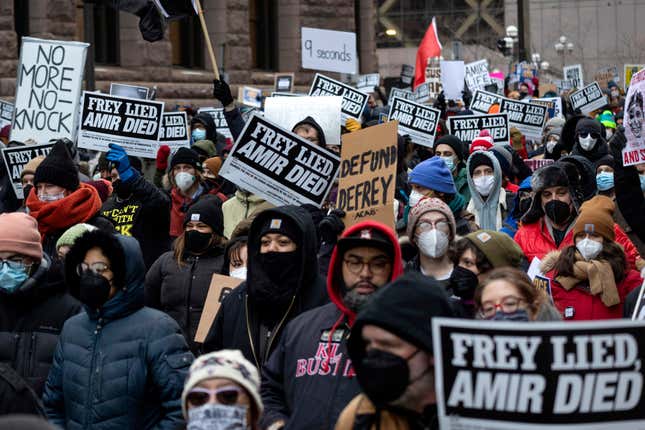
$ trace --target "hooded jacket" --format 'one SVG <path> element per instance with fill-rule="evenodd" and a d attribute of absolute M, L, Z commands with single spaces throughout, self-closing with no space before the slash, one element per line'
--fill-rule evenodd
<path fill-rule="evenodd" d="M 135 239 L 123 236 L 110 236 L 122 247 L 125 257 L 124 286 L 98 310 L 84 307 L 86 311 L 66 321 L 55 352 L 53 363 L 46 385 L 43 400 L 48 419 L 53 423 L 67 429 L 174 429 L 183 424 L 181 405 L 181 392 L 193 357 L 175 321 L 164 313 L 144 306 L 144 264 L 140 249 Z M 80 243 L 93 232 L 82 236 L 66 257 L 66 273 L 69 285 L 76 267 L 93 243 Z"/>
<path fill-rule="evenodd" d="M 31 387 L 37 396 L 41 396 L 47 378 L 58 339 L 64 324 L 67 319 L 81 312 L 81 304 L 69 294 L 60 272 L 53 268 L 49 258 L 45 253 L 42 260 L 33 274 L 15 292 L 8 294 L 3 291 L 0 295 L 0 345 L 0 362 L 10 365 Z"/>
<path fill-rule="evenodd" d="M 215 123 L 213 117 L 209 114 L 205 112 L 201 112 L 196 115 L 191 119 L 190 124 L 192 130 L 194 124 L 199 123 L 205 126 L 206 134 L 206 140 L 210 140 L 212 142 L 217 142 L 216 128 Z"/>
<path fill-rule="evenodd" d="M 466 168 L 468 184 L 471 191 L 471 199 L 466 209 L 470 213 L 474 214 L 475 218 L 474 222 L 483 229 L 499 231 L 502 227 L 503 221 L 508 211 L 507 198 L 507 193 L 502 187 L 502 175 L 500 166 L 496 157 L 491 153 L 487 151 L 477 151 L 469 157 Z M 486 200 L 477 192 L 472 176 L 470 173 L 474 155 L 477 154 L 489 158 L 493 166 L 494 183 L 490 193 Z"/>
<path fill-rule="evenodd" d="M 261 392 L 265 409 L 262 425 L 268 426 L 281 419 L 286 422 L 285 429 L 333 429 L 337 418 L 343 409 L 360 390 L 347 354 L 346 342 L 356 314 L 344 304 L 341 291 L 343 255 L 338 254 L 338 248 L 334 246 L 327 278 L 327 293 L 333 302 L 301 314 L 287 325 L 278 345 L 263 370 Z M 403 273 L 402 258 L 398 241 L 391 230 L 380 224 L 369 220 L 348 228 L 341 237 L 346 237 L 362 229 L 369 228 L 377 229 L 388 236 L 394 249 L 391 282 Z"/>
<path fill-rule="evenodd" d="M 317 132 L 319 140 L 318 141 L 318 146 L 325 148 L 326 144 L 326 138 L 323 130 L 321 126 L 316 122 L 314 118 L 310 116 L 308 116 L 292 127 L 292 132 L 295 132 L 296 128 L 302 125 L 309 125 L 314 128 Z"/>
<path fill-rule="evenodd" d="M 285 326 L 289 321 L 305 311 L 326 304 L 329 300 L 325 290 L 325 280 L 318 274 L 317 245 L 315 227 L 308 212 L 303 208 L 292 206 L 286 206 L 266 210 L 258 214 L 251 227 L 247 247 L 248 256 L 247 263 L 247 280 L 229 294 L 222 302 L 213 324 L 203 344 L 204 353 L 224 349 L 239 349 L 247 359 L 259 368 L 265 363 L 273 349 L 277 346 Z M 260 285 L 267 283 L 268 278 L 259 263 L 260 245 L 260 228 L 271 217 L 286 217 L 297 226 L 301 233 L 302 243 L 297 243 L 300 259 L 299 265 L 300 269 L 298 287 L 288 308 L 273 327 L 267 327 L 260 317 L 260 310 L 255 300 L 254 290 Z"/>
<path fill-rule="evenodd" d="M 589 118 L 582 118 L 576 125 L 576 133 L 574 136 L 574 144 L 570 155 L 575 155 L 584 157 L 594 163 L 609 153 L 608 147 L 604 138 L 604 132 L 602 129 L 602 125 L 596 120 Z M 597 132 L 599 137 L 592 148 L 588 151 L 582 148 L 576 134 L 581 130 Z"/>
<path fill-rule="evenodd" d="M 224 235 L 226 238 L 230 238 L 237 225 L 242 221 L 250 216 L 259 205 L 265 203 L 265 200 L 257 195 L 237 190 L 234 196 L 226 201 L 222 206 L 222 210 L 224 217 Z"/>

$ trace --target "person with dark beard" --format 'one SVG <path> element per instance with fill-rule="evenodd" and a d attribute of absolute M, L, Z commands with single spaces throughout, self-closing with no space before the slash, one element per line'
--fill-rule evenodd
<path fill-rule="evenodd" d="M 348 228 L 339 240 L 332 254 L 327 279 L 327 290 L 332 302 L 302 314 L 287 325 L 278 345 L 263 370 L 261 392 L 265 409 L 262 424 L 265 428 L 278 428 L 281 424 L 286 429 L 301 429 L 305 428 L 332 429 L 341 411 L 360 390 L 347 355 L 346 343 L 357 312 L 369 301 L 373 293 L 389 282 L 401 275 L 403 269 L 400 248 L 394 232 L 383 224 L 371 221 L 365 221 Z"/>
<path fill-rule="evenodd" d="M 110 144 L 110 148 L 105 159 L 112 165 L 111 174 L 114 192 L 101 208 L 101 215 L 111 221 L 118 233 L 127 236 L 131 236 L 138 240 L 142 250 L 146 267 L 150 267 L 160 255 L 169 250 L 170 246 L 169 228 L 170 222 L 170 200 L 168 196 L 143 177 L 123 148 L 115 144 Z"/>
<path fill-rule="evenodd" d="M 317 256 L 318 248 L 314 223 L 307 210 L 296 206 L 282 206 L 259 213 L 252 223 L 249 231 L 247 273 L 247 279 L 223 300 L 203 345 L 203 353 L 225 349 L 239 349 L 245 357 L 260 369 L 267 361 L 272 351 L 276 348 L 288 322 L 303 312 L 325 304 L 329 301 L 325 289 L 325 279 L 319 275 Z"/>

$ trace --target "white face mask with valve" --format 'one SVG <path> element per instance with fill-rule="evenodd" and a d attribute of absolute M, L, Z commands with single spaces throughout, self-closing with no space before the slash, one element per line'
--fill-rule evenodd
<path fill-rule="evenodd" d="M 186 172 L 180 172 L 175 175 L 175 183 L 180 190 L 184 192 L 191 188 L 195 181 L 196 177 Z"/>
<path fill-rule="evenodd" d="M 577 243 L 576 246 L 577 249 L 585 260 L 587 261 L 595 259 L 600 253 L 602 250 L 602 243 L 596 241 L 588 238 L 584 238 Z"/>

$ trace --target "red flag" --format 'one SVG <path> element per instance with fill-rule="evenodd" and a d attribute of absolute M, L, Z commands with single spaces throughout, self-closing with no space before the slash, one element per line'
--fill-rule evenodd
<path fill-rule="evenodd" d="M 432 21 L 425 34 L 418 48 L 416 59 L 415 74 L 413 85 L 413 89 L 425 82 L 425 71 L 427 64 L 429 58 L 438 57 L 441 55 L 442 46 L 438 37 L 435 17 L 433 17 Z"/>

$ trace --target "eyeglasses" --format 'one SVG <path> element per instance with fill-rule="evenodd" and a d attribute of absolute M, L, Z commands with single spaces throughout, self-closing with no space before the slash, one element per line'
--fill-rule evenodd
<path fill-rule="evenodd" d="M 495 304 L 488 302 L 483 304 L 481 309 L 479 313 L 481 318 L 486 319 L 492 319 L 495 315 L 498 309 L 500 309 L 505 313 L 511 313 L 515 312 L 520 308 L 520 304 L 527 302 L 523 299 L 518 297 L 512 296 L 507 296 L 502 299 L 500 303 Z"/>
<path fill-rule="evenodd" d="M 585 138 L 590 135 L 593 139 L 597 139 L 601 136 L 598 133 L 594 132 L 580 132 L 579 135 L 580 137 Z"/>
<path fill-rule="evenodd" d="M 22 258 L 18 257 L 11 257 L 8 259 L 0 259 L 0 269 L 4 269 L 5 263 L 9 269 L 18 270 L 24 270 L 32 266 L 30 264 L 26 264 Z"/>
<path fill-rule="evenodd" d="M 349 257 L 351 258 L 344 259 L 344 263 L 345 263 L 350 272 L 356 275 L 360 274 L 363 270 L 366 264 L 370 272 L 375 275 L 382 275 L 386 273 L 389 268 L 391 264 L 387 259 L 383 258 L 377 258 L 366 262 L 360 259 Z"/>
<path fill-rule="evenodd" d="M 90 270 L 95 273 L 101 275 L 110 270 L 110 267 L 106 264 L 102 262 L 97 262 L 89 264 L 83 262 L 78 264 L 77 269 L 77 273 L 80 277 L 84 271 Z"/>
<path fill-rule="evenodd" d="M 441 220 L 436 222 L 424 221 L 420 222 L 417 226 L 417 230 L 418 234 L 427 231 L 434 229 L 441 231 L 447 234 L 450 232 L 450 225 L 446 220 Z"/>
<path fill-rule="evenodd" d="M 196 407 L 201 406 L 207 403 L 214 397 L 217 403 L 225 405 L 236 405 L 242 391 L 240 388 L 233 386 L 226 386 L 213 390 L 204 388 L 196 387 L 190 390 L 187 395 L 186 398 L 189 404 Z"/>

